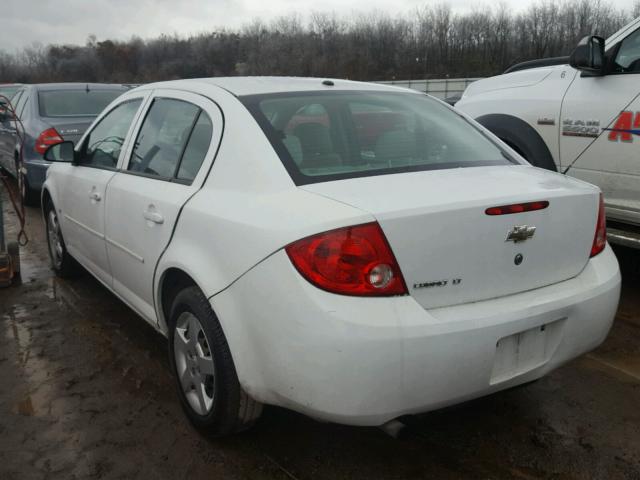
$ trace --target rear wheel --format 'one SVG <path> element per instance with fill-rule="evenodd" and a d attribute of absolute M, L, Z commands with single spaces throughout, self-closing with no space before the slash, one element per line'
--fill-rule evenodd
<path fill-rule="evenodd" d="M 28 179 L 24 174 L 21 167 L 20 163 L 16 160 L 16 173 L 19 191 L 23 204 L 27 206 L 37 206 L 39 203 L 39 197 L 37 192 L 31 188 L 29 184 Z"/>
<path fill-rule="evenodd" d="M 45 215 L 47 242 L 52 267 L 57 276 L 64 278 L 68 278 L 74 276 L 78 271 L 78 265 L 67 251 L 62 234 L 56 211 L 53 205 L 49 203 L 46 208 Z"/>
<path fill-rule="evenodd" d="M 216 436 L 232 434 L 249 428 L 260 416 L 263 405 L 249 397 L 240 386 L 227 341 L 220 325 L 204 294 L 196 287 L 188 287 L 177 294 L 171 309 L 169 343 L 171 366 L 176 379 L 178 392 L 184 411 L 194 426 L 207 433 Z"/>

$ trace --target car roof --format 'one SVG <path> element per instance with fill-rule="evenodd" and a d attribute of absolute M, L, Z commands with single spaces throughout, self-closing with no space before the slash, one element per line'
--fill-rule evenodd
<path fill-rule="evenodd" d="M 139 87 L 139 89 L 170 88 L 182 89 L 202 93 L 212 87 L 218 87 L 228 91 L 236 96 L 244 96 L 262 94 L 292 92 L 317 91 L 344 90 L 362 91 L 367 90 L 374 91 L 417 92 L 410 90 L 386 85 L 337 79 L 292 77 L 256 77 L 219 77 L 179 80 L 149 84 Z M 334 85 L 325 85 L 329 82 Z"/>
<path fill-rule="evenodd" d="M 75 90 L 79 89 L 100 90 L 120 90 L 127 91 L 129 88 L 121 84 L 88 83 L 84 82 L 66 82 L 64 83 L 46 83 L 34 84 L 28 85 L 38 90 Z"/>

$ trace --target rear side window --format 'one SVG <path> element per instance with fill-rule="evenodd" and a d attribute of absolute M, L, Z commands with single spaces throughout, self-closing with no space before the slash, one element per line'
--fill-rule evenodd
<path fill-rule="evenodd" d="M 212 140 L 213 127 L 210 118 L 205 112 L 201 111 L 197 121 L 192 131 L 183 155 L 179 168 L 177 176 L 178 179 L 190 182 L 195 178 L 203 162 Z"/>
<path fill-rule="evenodd" d="M 203 161 L 211 141 L 212 129 L 211 121 L 205 112 L 193 104 L 178 99 L 157 98 L 150 107 L 137 138 L 128 167 L 128 171 L 149 176 L 165 179 L 178 179 L 190 184 L 195 177 Z"/>
<path fill-rule="evenodd" d="M 313 92 L 247 96 L 241 99 L 259 123 L 297 185 L 348 178 L 413 171 L 488 165 L 504 165 L 513 163 L 500 148 L 459 115 L 429 97 L 412 93 L 362 92 Z"/>
<path fill-rule="evenodd" d="M 26 95 L 24 91 L 21 91 L 16 94 L 15 94 L 11 100 L 11 104 L 16 115 L 20 116 L 19 112 L 24 102 Z"/>
<path fill-rule="evenodd" d="M 20 98 L 18 105 L 16 107 L 16 113 L 20 119 L 25 119 L 28 113 L 28 109 L 27 106 L 29 102 L 29 95 L 25 92 Z"/>
<path fill-rule="evenodd" d="M 104 108 L 124 92 L 124 90 L 94 90 L 80 89 L 78 90 L 60 90 L 42 91 L 38 93 L 39 112 L 41 116 L 48 117 L 93 116 L 100 114 Z"/>

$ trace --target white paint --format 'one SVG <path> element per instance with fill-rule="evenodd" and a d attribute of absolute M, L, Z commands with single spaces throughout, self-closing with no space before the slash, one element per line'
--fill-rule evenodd
<path fill-rule="evenodd" d="M 184 80 L 144 86 L 120 97 L 111 106 L 142 95 L 144 99 L 122 148 L 116 172 L 58 163 L 51 166 L 45 186 L 61 211 L 104 236 L 86 235 L 71 222 L 62 223 L 62 233 L 80 262 L 153 326 L 166 333 L 159 295 L 164 272 L 176 267 L 190 275 L 208 297 L 227 337 L 241 384 L 249 394 L 262 402 L 284 406 L 322 419 L 360 425 L 380 425 L 402 414 L 426 411 L 529 381 L 601 343 L 609 329 L 618 303 L 620 279 L 617 261 L 609 248 L 593 259 L 587 258 L 595 229 L 598 189 L 585 183 L 525 165 L 465 168 L 363 178 L 296 187 L 257 123 L 233 94 L 323 89 L 317 79 L 259 79 Z M 290 242 L 325 230 L 377 220 L 381 224 L 409 285 L 411 295 L 382 298 L 349 297 L 328 293 L 311 285 L 296 271 L 283 249 Z M 208 112 L 214 123 L 214 136 L 204 164 L 191 186 L 125 173 L 133 141 L 154 96 L 192 101 Z M 509 369 L 509 353 L 501 354 L 499 382 L 492 375 L 497 341 L 562 319 L 562 327 L 549 330 L 545 345 L 554 345 L 543 357 L 516 358 L 519 368 Z M 494 218 L 484 215 L 485 207 L 544 199 L 552 202 L 548 210 Z M 508 229 L 524 221 L 539 226 L 535 238 L 517 246 L 504 243 Z M 413 291 L 412 282 L 438 280 L 445 274 L 462 278 L 462 284 L 435 291 Z M 334 89 L 400 91 L 393 87 L 337 81 Z M 147 221 L 142 214 L 150 204 L 165 217 L 162 225 Z M 100 187 L 102 202 L 93 202 L 84 181 Z M 532 260 L 518 267 L 512 263 L 516 249 Z M 132 253 L 145 259 L 144 264 L 131 257 Z"/>
<path fill-rule="evenodd" d="M 640 136 L 634 134 L 632 142 L 609 141 L 609 132 L 601 129 L 613 127 L 621 111 L 640 112 L 640 73 L 612 74 L 601 77 L 585 77 L 567 64 L 522 71 L 481 80 L 471 84 L 456 107 L 474 118 L 489 114 L 507 114 L 522 119 L 538 132 L 547 145 L 559 170 L 562 171 L 574 163 L 568 174 L 597 185 L 604 193 L 608 217 L 624 223 L 640 225 Z M 601 133 L 598 138 L 561 135 L 564 120 L 598 121 Z M 634 33 L 640 25 L 639 17 L 607 40 L 606 48 L 609 53 L 629 35 Z M 542 118 L 554 119 L 555 125 L 541 125 L 537 122 Z"/>

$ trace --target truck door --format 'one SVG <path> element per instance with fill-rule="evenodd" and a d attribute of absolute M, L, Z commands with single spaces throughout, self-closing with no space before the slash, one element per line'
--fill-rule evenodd
<path fill-rule="evenodd" d="M 622 222 L 640 224 L 640 28 L 629 35 L 618 44 L 608 47 L 607 56 L 611 55 L 613 62 L 606 76 L 591 77 L 578 74 L 564 99 L 561 112 L 560 145 L 561 162 L 563 170 L 571 163 L 576 161 L 568 174 L 595 184 L 601 188 L 605 196 L 608 217 Z"/>

